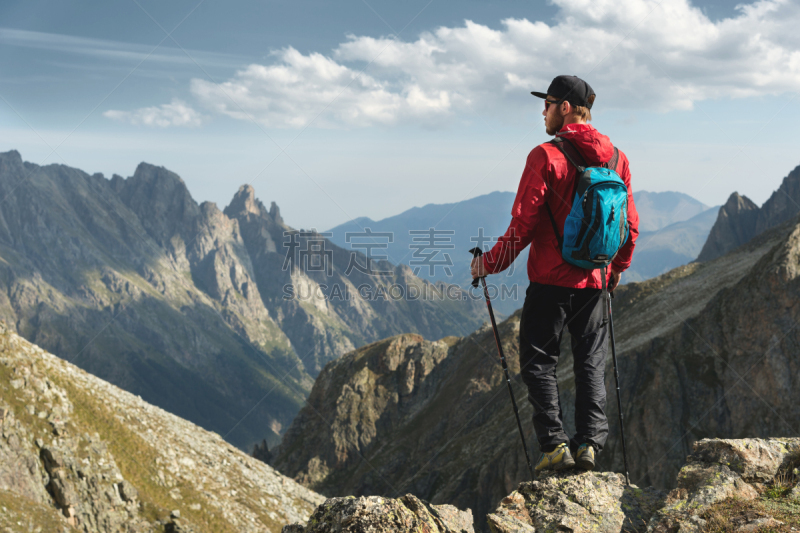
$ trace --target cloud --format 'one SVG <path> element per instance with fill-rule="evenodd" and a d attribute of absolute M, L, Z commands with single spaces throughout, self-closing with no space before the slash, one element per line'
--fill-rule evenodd
<path fill-rule="evenodd" d="M 155 107 L 147 107 L 132 111 L 107 110 L 102 114 L 108 118 L 137 125 L 155 126 L 163 128 L 173 126 L 196 127 L 201 125 L 205 117 L 178 99 L 173 99 L 171 103 Z"/>
<path fill-rule="evenodd" d="M 318 53 L 302 54 L 290 46 L 273 54 L 275 60 L 269 65 L 251 64 L 221 84 L 194 78 L 191 83 L 192 94 L 209 109 L 243 120 L 254 119 L 269 127 L 301 128 L 312 122 L 316 127 L 359 127 L 402 123 L 437 124 L 471 113 L 514 113 L 530 90 L 545 90 L 553 76 L 567 72 L 586 78 L 598 94 L 596 107 L 636 110 L 644 109 L 664 111 L 692 109 L 696 102 L 710 99 L 754 97 L 800 90 L 800 5 L 790 0 L 763 0 L 739 7 L 736 17 L 713 21 L 685 0 L 553 0 L 560 10 L 553 24 L 523 19 L 505 19 L 500 30 L 467 21 L 460 27 L 443 27 L 422 34 L 414 41 L 351 35 L 328 56 Z"/>
<path fill-rule="evenodd" d="M 188 49 L 184 50 L 171 46 L 166 41 L 156 48 L 155 43 L 146 45 L 102 39 L 82 37 L 61 34 L 0 27 L 0 45 L 51 51 L 91 57 L 97 60 L 107 60 L 115 63 L 126 62 L 135 64 L 144 60 L 170 66 L 179 65 L 190 66 L 196 69 L 195 60 L 207 67 L 227 67 L 242 63 L 242 58 L 233 55 Z"/>

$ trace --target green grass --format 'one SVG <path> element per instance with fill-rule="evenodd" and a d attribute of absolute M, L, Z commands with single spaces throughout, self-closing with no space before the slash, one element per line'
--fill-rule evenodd
<path fill-rule="evenodd" d="M 157 452 L 153 447 L 114 416 L 111 410 L 90 395 L 69 382 L 50 376 L 51 380 L 66 391 L 74 409 L 68 424 L 73 432 L 94 434 L 96 431 L 107 444 L 124 478 L 137 488 L 142 505 L 141 513 L 144 518 L 150 521 L 167 518 L 171 509 L 180 508 L 182 517 L 202 531 L 215 532 L 223 532 L 236 530 L 231 524 L 213 513 L 213 508 L 203 505 L 200 510 L 194 511 L 187 506 L 191 502 L 206 502 L 187 482 L 179 482 L 174 486 L 179 489 L 183 499 L 180 505 L 168 495 L 171 488 L 158 484 L 158 467 L 156 463 Z"/>
<path fill-rule="evenodd" d="M 735 498 L 728 499 L 713 505 L 700 516 L 707 521 L 705 531 L 709 533 L 732 533 L 744 524 L 760 518 L 771 517 L 784 524 L 774 527 L 762 527 L 759 531 L 766 533 L 773 532 L 784 532 L 788 533 L 800 529 L 800 500 L 793 499 L 790 494 L 792 490 L 800 480 L 797 474 L 797 466 L 800 461 L 800 454 L 796 453 L 786 466 L 782 468 L 769 484 L 761 488 L 759 497 L 751 502 Z"/>
<path fill-rule="evenodd" d="M 789 533 L 800 528 L 800 504 L 785 497 L 776 499 L 766 496 L 751 501 L 747 501 L 736 498 L 727 499 L 714 505 L 703 513 L 701 517 L 706 520 L 705 533 L 732 533 L 742 526 L 754 520 L 761 518 L 771 517 L 784 524 L 774 527 L 764 527 L 758 530 L 765 533 L 772 532 Z"/>
<path fill-rule="evenodd" d="M 57 509 L 42 504 L 36 503 L 13 492 L 0 489 L 0 528 L 3 532 L 26 533 L 33 531 L 39 531 L 51 533 L 58 533 L 77 532 L 78 530 L 68 525 Z"/>

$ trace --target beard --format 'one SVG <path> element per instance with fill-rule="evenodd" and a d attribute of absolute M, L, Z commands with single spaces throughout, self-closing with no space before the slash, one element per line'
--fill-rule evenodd
<path fill-rule="evenodd" d="M 545 118 L 546 133 L 553 136 L 562 129 L 564 122 L 564 117 L 554 113 L 552 116 L 548 114 Z"/>

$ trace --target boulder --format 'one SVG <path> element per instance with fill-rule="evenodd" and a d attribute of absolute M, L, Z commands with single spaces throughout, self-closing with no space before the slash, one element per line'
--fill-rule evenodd
<path fill-rule="evenodd" d="M 330 498 L 317 508 L 309 519 L 307 525 L 296 524 L 284 526 L 281 533 L 326 533 L 331 531 L 361 533 L 401 533 L 412 531 L 423 533 L 474 533 L 471 510 L 461 511 L 450 505 L 432 505 L 410 494 L 397 499 L 374 496 L 358 497 Z"/>
<path fill-rule="evenodd" d="M 789 439 L 743 439 L 737 440 L 705 439 L 694 443 L 693 454 L 688 457 L 688 462 L 679 472 L 676 488 L 668 494 L 666 504 L 652 519 L 648 527 L 648 533 L 665 533 L 675 531 L 686 533 L 703 531 L 705 523 L 699 516 L 711 506 L 728 498 L 734 497 L 744 500 L 751 500 L 758 497 L 758 491 L 745 480 L 769 481 L 774 477 L 780 467 L 792 457 Z"/>
<path fill-rule="evenodd" d="M 773 479 L 781 467 L 785 467 L 800 456 L 800 438 L 776 438 L 758 439 L 748 438 L 746 439 L 705 439 L 698 441 L 694 444 L 692 455 L 688 457 L 688 462 L 718 463 L 726 466 L 741 476 L 745 481 L 764 483 Z"/>
<path fill-rule="evenodd" d="M 626 485 L 623 475 L 606 472 L 572 472 L 563 473 L 549 473 L 532 482 L 521 483 L 519 488 L 501 502 L 497 510 L 487 517 L 490 529 L 494 533 L 530 532 L 539 531 L 586 531 L 607 532 L 634 531 L 643 532 L 650 517 L 663 505 L 665 493 L 653 488 L 641 489 L 633 485 Z"/>

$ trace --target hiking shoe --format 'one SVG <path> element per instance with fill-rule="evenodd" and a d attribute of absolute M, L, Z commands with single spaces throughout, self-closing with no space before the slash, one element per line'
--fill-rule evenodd
<path fill-rule="evenodd" d="M 576 456 L 575 463 L 578 468 L 589 471 L 594 469 L 595 465 L 595 449 L 593 445 L 588 443 L 584 443 L 579 446 Z"/>
<path fill-rule="evenodd" d="M 536 474 L 543 470 L 552 470 L 557 471 L 574 467 L 575 462 L 566 443 L 561 443 L 556 449 L 551 452 L 543 452 L 535 467 Z"/>

